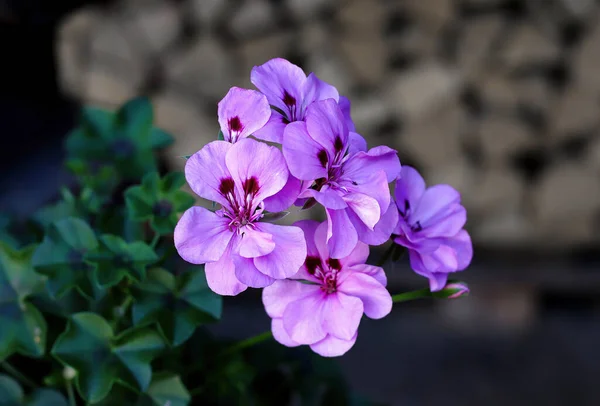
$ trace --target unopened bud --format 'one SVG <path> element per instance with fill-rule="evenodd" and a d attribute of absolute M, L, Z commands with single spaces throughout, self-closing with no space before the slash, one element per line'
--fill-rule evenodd
<path fill-rule="evenodd" d="M 450 299 L 454 299 L 466 296 L 471 292 L 468 286 L 465 282 L 457 281 L 449 281 L 443 289 L 437 292 L 432 293 L 434 297 L 439 298 Z"/>
<path fill-rule="evenodd" d="M 64 379 L 69 381 L 73 379 L 76 375 L 77 374 L 75 370 L 73 368 L 66 366 L 63 370 L 63 377 Z"/>

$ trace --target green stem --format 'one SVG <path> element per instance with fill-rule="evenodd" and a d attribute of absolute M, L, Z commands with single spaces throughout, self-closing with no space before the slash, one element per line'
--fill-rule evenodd
<path fill-rule="evenodd" d="M 393 295 L 392 298 L 393 303 L 397 303 L 404 302 L 417 299 L 432 297 L 431 291 L 427 288 L 421 289 Z"/>
<path fill-rule="evenodd" d="M 150 244 L 152 248 L 156 248 L 156 244 L 157 245 L 160 238 L 160 234 L 156 232 Z"/>
<path fill-rule="evenodd" d="M 70 380 L 66 380 L 66 385 L 68 396 L 69 402 L 69 406 L 76 406 L 76 402 L 73 388 L 72 381 Z"/>
<path fill-rule="evenodd" d="M 377 267 L 381 267 L 382 266 L 389 260 L 393 253 L 394 251 L 395 245 L 392 241 L 392 243 L 384 253 L 376 265 Z"/>
<path fill-rule="evenodd" d="M 239 342 L 225 350 L 221 355 L 228 355 L 242 350 L 272 338 L 272 333 L 270 330 L 262 333 Z"/>
<path fill-rule="evenodd" d="M 6 361 L 4 361 L 0 363 L 3 369 L 16 378 L 24 384 L 34 389 L 38 386 L 31 380 L 25 376 L 15 368 Z"/>

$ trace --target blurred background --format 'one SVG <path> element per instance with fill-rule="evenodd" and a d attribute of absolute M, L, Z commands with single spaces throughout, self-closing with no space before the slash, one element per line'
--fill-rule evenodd
<path fill-rule="evenodd" d="M 600 395 L 600 211 L 600 1 L 588 0 L 116 0 L 45 2 L 41 0 L 0 0 L 1 89 L 0 94 L 0 210 L 22 217 L 56 197 L 60 185 L 70 180 L 62 168 L 62 138 L 75 123 L 81 103 L 114 108 L 135 95 L 146 94 L 153 100 L 157 125 L 171 132 L 177 140 L 163 158 L 171 169 L 183 169 L 183 156 L 195 152 L 217 135 L 216 104 L 231 86 L 250 87 L 250 69 L 274 57 L 284 57 L 332 84 L 352 100 L 352 114 L 358 130 L 372 146 L 386 144 L 398 149 L 401 161 L 421 169 L 429 183 L 448 183 L 459 189 L 469 213 L 468 226 L 476 248 L 472 267 L 458 276 L 471 285 L 471 297 L 454 301 L 424 301 L 399 306 L 384 320 L 363 322 L 356 346 L 340 360 L 354 389 L 374 400 L 393 405 L 600 405 Z M 218 334 L 242 338 L 268 329 L 269 320 L 260 306 L 259 292 L 248 292 L 226 303 L 223 322 L 214 329 Z M 424 286 L 426 282 L 411 273 L 406 259 L 387 268 L 392 293 Z M 374 262 L 385 248 L 372 250 Z"/>

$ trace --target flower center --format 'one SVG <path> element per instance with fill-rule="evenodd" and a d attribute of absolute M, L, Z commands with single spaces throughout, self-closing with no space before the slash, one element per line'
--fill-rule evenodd
<path fill-rule="evenodd" d="M 328 294 L 336 293 L 337 289 L 337 277 L 341 269 L 341 265 L 338 259 L 329 258 L 324 264 L 320 257 L 312 256 L 308 256 L 306 260 L 305 264 L 309 273 L 317 278 L 320 282 L 321 286 L 320 285 L 321 290 Z"/>
<path fill-rule="evenodd" d="M 254 177 L 250 177 L 243 182 L 242 189 L 243 196 L 240 196 L 238 191 L 232 178 L 227 178 L 221 179 L 219 191 L 226 199 L 229 204 L 223 206 L 222 212 L 224 216 L 230 219 L 229 226 L 230 231 L 236 230 L 241 234 L 245 226 L 253 227 L 253 223 L 261 217 L 264 209 L 264 204 L 255 202 L 254 199 L 260 188 L 258 180 Z"/>
<path fill-rule="evenodd" d="M 404 208 L 403 210 L 399 209 L 399 213 L 401 217 L 402 217 L 413 232 L 418 232 L 422 230 L 422 226 L 419 220 L 411 222 L 410 216 L 411 212 L 411 208 L 410 203 L 406 198 L 404 201 Z"/>

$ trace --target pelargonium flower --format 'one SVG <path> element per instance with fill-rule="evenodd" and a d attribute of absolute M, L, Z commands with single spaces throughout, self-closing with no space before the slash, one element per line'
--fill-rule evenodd
<path fill-rule="evenodd" d="M 212 141 L 188 159 L 185 169 L 186 179 L 193 191 L 201 197 L 219 203 L 222 207 L 215 212 L 199 207 L 192 207 L 185 212 L 177 224 L 174 234 L 175 245 L 182 259 L 195 264 L 204 264 L 208 283 L 211 289 L 220 295 L 235 295 L 250 287 L 266 287 L 276 280 L 291 277 L 300 267 L 306 258 L 306 245 L 302 230 L 298 227 L 276 225 L 260 221 L 264 210 L 264 199 L 275 194 L 284 187 L 288 176 L 288 171 L 283 156 L 278 149 L 252 139 L 242 139 L 233 144 L 223 141 Z"/>
<path fill-rule="evenodd" d="M 343 105 L 345 114 L 344 118 L 350 128 L 354 128 L 350 115 L 350 107 L 349 100 L 340 96 L 335 87 L 321 80 L 313 73 L 306 75 L 301 68 L 282 58 L 274 58 L 262 65 L 254 67 L 251 72 L 251 82 L 267 97 L 268 101 L 273 108 L 269 121 L 262 129 L 256 132 L 256 137 L 270 142 L 282 143 L 285 128 L 289 123 L 305 120 L 307 108 L 314 102 L 331 98 Z"/>
<path fill-rule="evenodd" d="M 302 191 L 299 198 L 313 198 L 325 207 L 328 221 L 327 238 L 328 247 L 333 258 L 340 258 L 348 256 L 358 241 L 373 245 L 382 244 L 388 240 L 397 222 L 398 214 L 395 208 L 389 209 L 391 198 L 388 183 L 396 179 L 400 172 L 400 164 L 396 151 L 386 146 L 378 146 L 366 152 L 366 142 L 359 134 L 349 131 L 338 104 L 333 100 L 328 100 L 315 102 L 308 107 L 305 122 L 296 122 L 286 126 L 283 144 L 283 153 L 291 174 L 299 179 L 313 183 L 309 188 Z"/>
<path fill-rule="evenodd" d="M 466 222 L 466 209 L 460 204 L 460 193 L 448 185 L 437 185 L 426 188 L 425 182 L 421 175 L 413 168 L 408 166 L 402 166 L 401 176 L 396 183 L 395 195 L 399 216 L 398 224 L 394 232 L 394 241 L 408 249 L 411 266 L 416 273 L 429 279 L 431 292 L 443 289 L 446 284 L 449 273 L 463 270 L 470 264 L 473 254 L 473 249 L 470 237 L 467 231 L 463 229 Z"/>
<path fill-rule="evenodd" d="M 271 114 L 269 103 L 266 97 L 258 91 L 232 87 L 225 96 L 218 104 L 218 119 L 223 137 L 225 141 L 233 143 L 254 133 L 262 128 L 268 121 Z"/>
<path fill-rule="evenodd" d="M 381 319 L 391 312 L 392 299 L 385 287 L 387 282 L 385 274 L 382 268 L 364 264 L 369 254 L 368 245 L 358 242 L 348 256 L 340 259 L 331 258 L 326 242 L 327 232 L 327 224 L 305 219 L 294 224 L 303 230 L 306 238 L 308 255 L 304 264 L 293 279 L 279 280 L 263 290 L 263 303 L 268 314 L 272 319 L 272 330 L 274 338 L 282 344 L 291 347 L 302 345 L 310 345 L 311 349 L 322 356 L 340 356 L 349 350 L 355 343 L 359 324 L 363 314 L 373 319 Z"/>

